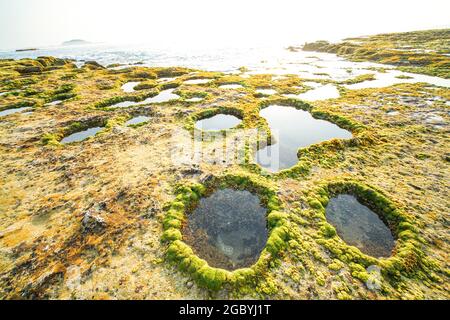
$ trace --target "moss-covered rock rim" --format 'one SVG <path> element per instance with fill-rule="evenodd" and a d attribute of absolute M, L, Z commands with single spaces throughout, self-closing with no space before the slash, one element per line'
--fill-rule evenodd
<path fill-rule="evenodd" d="M 354 267 L 354 276 L 364 281 L 367 274 L 364 269 L 374 264 L 379 266 L 384 273 L 388 274 L 390 279 L 397 279 L 403 274 L 412 274 L 425 267 L 423 247 L 425 242 L 419 235 L 417 227 L 410 215 L 388 198 L 383 191 L 359 181 L 343 178 L 324 182 L 308 195 L 308 205 L 315 212 L 315 216 L 319 219 L 317 242 L 325 247 L 341 261 Z M 396 242 L 392 255 L 387 258 L 375 258 L 363 253 L 357 248 L 346 244 L 337 234 L 333 226 L 326 221 L 326 207 L 330 199 L 340 194 L 349 194 L 355 196 L 359 202 L 365 205 L 375 212 L 391 230 Z"/>
<path fill-rule="evenodd" d="M 167 243 L 166 257 L 168 261 L 193 278 L 199 286 L 215 291 L 228 286 L 241 286 L 253 283 L 269 269 L 270 261 L 277 259 L 287 244 L 288 239 L 287 216 L 281 209 L 281 204 L 274 189 L 261 177 L 255 177 L 247 175 L 239 175 L 228 174 L 221 176 L 210 176 L 201 183 L 188 183 L 177 185 L 175 192 L 176 198 L 167 207 L 167 211 L 163 220 L 164 233 L 161 240 Z M 183 242 L 182 227 L 188 214 L 196 207 L 201 198 L 205 197 L 218 189 L 231 188 L 238 190 L 247 190 L 258 195 L 262 203 L 267 209 L 267 221 L 269 234 L 267 243 L 258 260 L 253 266 L 232 271 L 211 267 L 207 262 L 196 255 L 190 246 Z"/>

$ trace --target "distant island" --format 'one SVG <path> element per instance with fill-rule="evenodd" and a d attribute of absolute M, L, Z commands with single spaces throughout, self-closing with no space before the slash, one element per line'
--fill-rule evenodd
<path fill-rule="evenodd" d="M 16 52 L 21 52 L 32 51 L 36 51 L 39 49 L 35 48 L 26 48 L 22 49 L 16 49 Z"/>
<path fill-rule="evenodd" d="M 66 41 L 61 44 L 65 46 L 74 45 L 80 45 L 89 44 L 90 42 L 80 39 L 74 39 L 72 40 Z"/>

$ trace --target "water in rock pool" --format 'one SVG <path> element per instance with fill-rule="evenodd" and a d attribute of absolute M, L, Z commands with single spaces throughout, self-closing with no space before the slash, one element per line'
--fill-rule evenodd
<path fill-rule="evenodd" d="M 104 128 L 100 127 L 94 127 L 86 130 L 74 133 L 62 139 L 61 142 L 62 144 L 66 144 L 70 143 L 83 141 L 89 137 L 93 136 L 98 132 Z"/>
<path fill-rule="evenodd" d="M 185 100 L 187 102 L 199 102 L 205 99 L 201 97 L 193 97 Z"/>
<path fill-rule="evenodd" d="M 269 89 L 259 88 L 255 90 L 258 93 L 265 95 L 272 95 L 277 93 L 277 91 L 273 89 Z"/>
<path fill-rule="evenodd" d="M 224 130 L 232 128 L 236 126 L 242 122 L 243 121 L 234 116 L 230 115 L 223 114 L 219 114 L 212 117 L 197 121 L 195 125 L 195 128 L 206 131 L 211 130 Z"/>
<path fill-rule="evenodd" d="M 136 86 L 141 82 L 128 82 L 123 85 L 122 85 L 121 89 L 125 92 L 128 93 L 133 92 L 135 91 L 134 87 Z"/>
<path fill-rule="evenodd" d="M 137 116 L 127 121 L 125 124 L 127 126 L 139 124 L 147 122 L 150 118 L 151 117 L 143 116 Z"/>
<path fill-rule="evenodd" d="M 60 100 L 56 100 L 45 104 L 45 106 L 55 106 L 60 104 L 64 101 Z"/>
<path fill-rule="evenodd" d="M 191 79 L 193 80 L 188 80 L 183 83 L 186 84 L 191 85 L 200 84 L 204 84 L 208 83 L 212 81 L 212 79 Z"/>
<path fill-rule="evenodd" d="M 140 102 L 129 101 L 125 101 L 111 105 L 111 107 L 116 108 L 124 108 L 132 106 L 136 106 L 153 103 L 160 103 L 178 99 L 181 97 L 173 93 L 174 89 L 168 89 L 163 91 L 162 91 L 157 95 L 153 97 L 148 98 Z"/>
<path fill-rule="evenodd" d="M 358 248 L 364 253 L 376 257 L 389 257 L 395 244 L 394 239 L 390 230 L 383 222 L 376 213 L 360 203 L 353 195 L 342 194 L 332 198 L 326 208 L 326 217 L 328 222 L 334 226 L 338 235 L 348 244 Z"/>
<path fill-rule="evenodd" d="M 273 134 L 277 136 L 275 145 L 265 147 L 257 151 L 256 156 L 257 163 L 268 170 L 274 172 L 294 166 L 298 161 L 297 153 L 299 148 L 305 147 L 328 140 L 336 138 L 343 139 L 353 138 L 351 132 L 347 131 L 328 121 L 316 119 L 308 112 L 303 110 L 299 110 L 295 108 L 276 105 L 272 105 L 260 111 L 260 115 L 266 119 Z"/>
<path fill-rule="evenodd" d="M 372 73 L 376 75 L 377 81 L 366 81 L 360 84 L 350 85 L 352 89 L 371 87 L 387 86 L 397 83 L 411 83 L 424 82 L 445 87 L 450 87 L 450 79 L 401 72 L 396 70 L 392 70 L 393 66 L 367 62 L 355 62 L 346 60 L 333 54 L 316 52 L 312 53 L 304 51 L 291 52 L 280 46 L 266 46 L 262 47 L 242 46 L 231 48 L 200 48 L 195 50 L 191 47 L 187 48 L 183 46 L 170 48 L 158 48 L 153 45 L 138 45 L 134 46 L 126 45 L 113 45 L 100 44 L 87 47 L 69 46 L 43 48 L 35 51 L 17 52 L 13 50 L 0 52 L 0 58 L 12 58 L 16 59 L 27 58 L 36 58 L 40 56 L 52 56 L 77 60 L 75 64 L 80 65 L 85 61 L 94 60 L 103 65 L 119 63 L 125 65 L 118 68 L 135 67 L 134 63 L 143 62 L 145 66 L 178 66 L 211 71 L 230 72 L 239 72 L 240 66 L 245 66 L 250 70 L 240 75 L 246 77 L 251 74 L 277 74 L 282 75 L 295 74 L 306 79 L 320 79 L 347 80 L 363 74 Z M 384 68 L 388 71 L 383 73 L 373 70 L 373 68 Z M 411 79 L 403 79 L 395 78 L 399 75 L 408 75 Z M 170 81 L 176 78 L 161 78 L 157 81 Z"/>
<path fill-rule="evenodd" d="M 308 101 L 315 101 L 329 99 L 333 98 L 337 98 L 341 95 L 337 89 L 334 85 L 329 84 L 321 86 L 317 86 L 313 89 L 301 94 L 296 95 L 294 94 L 289 94 L 285 95 L 286 97 Z"/>
<path fill-rule="evenodd" d="M 197 208 L 188 216 L 187 223 L 183 230 L 185 240 L 194 250 L 199 257 L 206 260 L 211 266 L 232 270 L 253 265 L 257 261 L 262 250 L 267 242 L 268 232 L 266 225 L 266 210 L 260 203 L 259 197 L 249 192 L 230 189 L 223 189 L 215 192 L 210 196 L 201 200 Z"/>
<path fill-rule="evenodd" d="M 16 113 L 21 112 L 32 109 L 31 107 L 22 107 L 20 108 L 16 108 L 8 109 L 1 111 L 0 112 L 0 117 L 5 116 Z"/>

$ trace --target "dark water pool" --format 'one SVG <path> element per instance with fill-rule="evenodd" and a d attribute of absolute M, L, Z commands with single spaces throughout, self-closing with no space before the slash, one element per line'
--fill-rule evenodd
<path fill-rule="evenodd" d="M 379 216 L 367 207 L 363 205 L 352 195 L 341 194 L 331 199 L 326 209 L 326 217 L 329 223 L 335 227 L 338 234 L 345 242 L 360 249 L 364 253 L 376 257 L 387 257 L 391 255 L 395 242 L 390 230 L 379 217 Z"/>
<path fill-rule="evenodd" d="M 316 119 L 308 112 L 291 107 L 276 105 L 272 105 L 260 111 L 260 115 L 266 119 L 273 134 L 278 133 L 277 143 L 273 145 L 260 149 L 256 154 L 256 160 L 259 165 L 270 171 L 275 172 L 292 167 L 298 162 L 297 152 L 299 148 L 305 147 L 328 140 L 336 138 L 341 139 L 348 139 L 352 138 L 352 133 L 328 121 Z"/>
<path fill-rule="evenodd" d="M 242 122 L 243 121 L 233 115 L 219 114 L 212 117 L 197 121 L 195 125 L 196 128 L 200 130 L 206 130 L 204 131 L 215 130 L 224 130 L 232 128 L 236 126 Z"/>
<path fill-rule="evenodd" d="M 172 92 L 176 89 L 169 89 L 162 91 L 157 95 L 153 97 L 148 98 L 140 102 L 129 101 L 125 101 L 114 104 L 109 107 L 116 108 L 125 108 L 133 106 L 137 106 L 146 104 L 167 102 L 172 100 L 176 100 L 180 98 L 180 96 Z"/>
<path fill-rule="evenodd" d="M 127 126 L 141 124 L 149 121 L 150 119 L 150 117 L 144 116 L 137 116 L 127 121 L 125 124 Z"/>
<path fill-rule="evenodd" d="M 20 108 L 16 108 L 8 109 L 1 111 L 0 112 L 0 117 L 5 116 L 12 114 L 21 112 L 32 109 L 31 107 L 22 107 Z"/>
<path fill-rule="evenodd" d="M 66 144 L 70 143 L 83 141 L 89 137 L 94 136 L 100 131 L 104 128 L 102 127 L 93 127 L 86 130 L 74 133 L 62 139 L 61 142 L 62 144 Z"/>
<path fill-rule="evenodd" d="M 247 191 L 241 191 L 230 189 L 223 189 L 215 192 L 210 196 L 201 200 L 198 206 L 188 217 L 187 224 L 183 230 L 185 240 L 194 250 L 199 257 L 206 260 L 212 266 L 232 270 L 253 265 L 257 260 L 267 241 L 268 233 L 266 225 L 266 210 L 260 203 L 259 197 Z"/>

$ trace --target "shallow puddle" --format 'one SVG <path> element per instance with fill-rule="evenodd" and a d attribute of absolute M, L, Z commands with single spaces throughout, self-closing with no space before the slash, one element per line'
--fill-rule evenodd
<path fill-rule="evenodd" d="M 438 86 L 446 87 L 450 87 L 450 80 L 448 79 L 420 74 L 416 74 L 403 72 L 395 70 L 389 70 L 384 73 L 376 73 L 376 80 L 366 81 L 349 85 L 345 85 L 345 87 L 352 90 L 356 89 L 377 88 L 386 87 L 401 83 L 415 83 L 422 82 L 427 83 Z M 402 78 L 402 76 L 405 77 L 407 78 Z"/>
<path fill-rule="evenodd" d="M 122 85 L 121 89 L 125 92 L 128 93 L 135 92 L 135 91 L 134 87 L 138 85 L 141 82 L 128 82 L 123 85 Z"/>
<path fill-rule="evenodd" d="M 315 85 L 315 88 L 304 93 L 296 95 L 292 94 L 285 95 L 286 97 L 308 101 L 315 101 L 335 98 L 339 98 L 340 97 L 340 93 L 339 92 L 335 86 L 330 84 L 326 84 L 328 85 L 321 85 L 319 86 Z"/>
<path fill-rule="evenodd" d="M 124 102 L 120 102 L 110 106 L 110 107 L 115 108 L 124 108 L 132 106 L 135 106 L 139 104 L 138 102 L 130 101 L 122 101 Z"/>
<path fill-rule="evenodd" d="M 243 88 L 243 86 L 239 84 L 227 84 L 219 86 L 219 88 L 224 89 L 234 89 Z"/>
<path fill-rule="evenodd" d="M 256 92 L 264 95 L 272 95 L 277 93 L 277 91 L 273 89 L 268 89 L 260 88 L 255 90 Z"/>
<path fill-rule="evenodd" d="M 1 111 L 0 112 L 0 117 L 5 116 L 16 113 L 22 112 L 27 110 L 31 110 L 33 108 L 29 107 L 22 107 L 20 108 L 16 108 L 8 109 Z"/>
<path fill-rule="evenodd" d="M 135 125 L 144 123 L 149 121 L 150 119 L 150 117 L 144 116 L 137 116 L 127 121 L 125 124 L 127 126 Z"/>
<path fill-rule="evenodd" d="M 163 91 L 162 91 L 157 95 L 153 97 L 149 98 L 146 99 L 140 102 L 128 101 L 126 101 L 120 102 L 110 106 L 110 107 L 115 108 L 124 108 L 132 106 L 136 106 L 153 103 L 158 103 L 167 102 L 173 100 L 179 99 L 180 97 L 179 95 L 173 94 L 174 89 L 168 89 Z"/>
<path fill-rule="evenodd" d="M 184 84 L 191 85 L 205 84 L 210 82 L 213 80 L 211 79 L 191 79 L 193 80 L 188 80 L 184 82 Z"/>
<path fill-rule="evenodd" d="M 201 97 L 194 97 L 192 98 L 184 100 L 187 102 L 199 102 L 205 99 Z"/>
<path fill-rule="evenodd" d="M 63 101 L 61 100 L 56 100 L 45 104 L 45 106 L 53 106 L 61 104 Z"/>
<path fill-rule="evenodd" d="M 149 98 L 148 98 L 138 104 L 158 103 L 167 102 L 173 100 L 179 99 L 181 97 L 178 95 L 173 93 L 173 91 L 176 89 L 169 89 L 162 91 L 156 96 Z"/>
<path fill-rule="evenodd" d="M 318 88 L 322 86 L 323 86 L 323 84 L 316 82 L 310 81 L 306 81 L 308 82 L 303 82 L 304 85 L 314 88 Z"/>
<path fill-rule="evenodd" d="M 198 206 L 188 217 L 187 225 L 184 229 L 186 241 L 202 259 L 206 260 L 211 266 L 232 270 L 253 265 L 257 260 L 267 241 L 268 234 L 266 218 L 266 210 L 260 203 L 259 197 L 247 191 L 241 191 L 230 189 L 223 189 L 215 192 L 210 196 L 201 200 Z"/>
<path fill-rule="evenodd" d="M 66 144 L 75 142 L 79 142 L 84 140 L 92 136 L 94 136 L 100 131 L 104 128 L 102 127 L 93 127 L 86 130 L 74 133 L 62 139 L 61 142 L 62 144 Z"/>
<path fill-rule="evenodd" d="M 195 128 L 206 131 L 219 130 L 224 130 L 232 128 L 236 126 L 243 121 L 232 115 L 223 114 L 219 114 L 212 117 L 197 121 L 195 124 Z"/>
<path fill-rule="evenodd" d="M 395 244 L 395 241 L 390 230 L 379 217 L 379 216 L 367 207 L 363 205 L 352 195 L 341 194 L 334 198 L 332 198 L 326 208 L 326 215 L 328 222 L 335 227 L 338 235 L 347 243 L 358 248 L 364 253 L 376 257 L 389 257 Z"/>
<path fill-rule="evenodd" d="M 302 148 L 331 139 L 348 139 L 352 138 L 352 133 L 339 127 L 335 124 L 328 121 L 316 119 L 308 112 L 290 107 L 276 105 L 272 105 L 260 111 L 260 115 L 266 119 L 271 130 L 272 134 L 276 136 L 276 144 L 262 148 L 256 154 L 256 160 L 258 164 L 270 171 L 274 172 L 294 166 L 298 161 L 297 153 L 299 148 Z"/>

